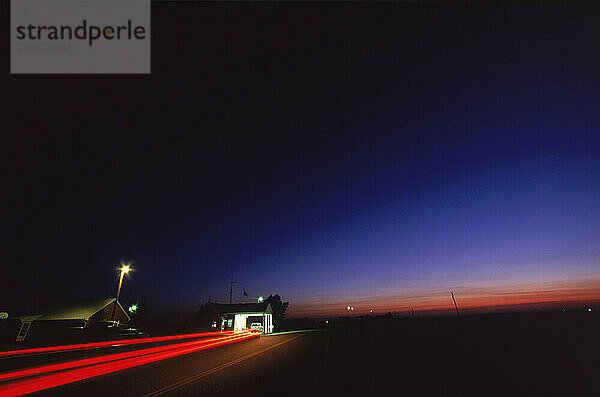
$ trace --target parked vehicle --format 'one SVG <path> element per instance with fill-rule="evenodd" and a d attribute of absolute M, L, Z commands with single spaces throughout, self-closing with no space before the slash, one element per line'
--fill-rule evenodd
<path fill-rule="evenodd" d="M 252 323 L 250 327 L 252 330 L 256 331 L 263 332 L 263 325 L 260 323 Z"/>
<path fill-rule="evenodd" d="M 128 327 L 116 321 L 99 321 L 84 330 L 88 339 L 101 340 L 132 338 L 148 336 L 148 333 L 137 329 Z"/>

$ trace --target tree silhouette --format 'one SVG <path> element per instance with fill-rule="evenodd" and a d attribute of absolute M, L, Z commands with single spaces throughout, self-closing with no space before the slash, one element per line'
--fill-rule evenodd
<path fill-rule="evenodd" d="M 279 294 L 271 295 L 265 300 L 265 303 L 270 304 L 273 311 L 273 324 L 276 330 L 280 330 L 282 326 L 285 319 L 285 313 L 289 305 L 289 302 L 282 302 L 281 298 Z"/>

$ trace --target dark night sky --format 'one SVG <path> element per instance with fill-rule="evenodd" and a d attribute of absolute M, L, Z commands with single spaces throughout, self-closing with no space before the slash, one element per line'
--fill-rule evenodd
<path fill-rule="evenodd" d="M 124 299 L 146 296 L 151 314 L 186 316 L 210 296 L 226 302 L 230 272 L 235 271 L 237 301 L 244 287 L 252 298 L 277 292 L 291 302 L 290 315 L 339 315 L 348 303 L 364 310 L 448 309 L 448 291 L 454 288 L 466 308 L 600 299 L 600 135 L 600 4 L 435 4 L 427 2 L 364 4 L 289 3 L 153 5 L 151 76 L 9 76 L 8 33 L 2 50 L 4 127 L 1 137 L 4 243 L 1 256 L 4 273 L 0 309 L 15 312 L 53 300 L 113 296 L 119 260 L 134 260 L 134 272 L 124 281 Z M 3 31 L 8 31 L 8 14 L 2 13 Z"/>

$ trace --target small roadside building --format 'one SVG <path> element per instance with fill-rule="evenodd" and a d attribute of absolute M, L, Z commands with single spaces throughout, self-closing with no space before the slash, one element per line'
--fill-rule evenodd
<path fill-rule="evenodd" d="M 16 342 L 21 342 L 30 339 L 36 340 L 42 338 L 46 339 L 53 336 L 62 336 L 68 333 L 73 334 L 85 329 L 99 321 L 112 320 L 112 314 L 114 309 L 114 320 L 124 324 L 128 323 L 130 318 L 119 302 L 116 302 L 115 298 L 105 298 L 103 299 L 94 299 L 77 301 L 51 306 L 38 313 L 21 315 L 7 318 L 7 320 L 19 321 L 18 331 L 16 337 Z"/>
<path fill-rule="evenodd" d="M 254 324 L 261 323 L 263 333 L 272 333 L 274 328 L 272 318 L 273 312 L 270 304 L 265 302 L 255 303 L 219 304 L 220 303 L 206 302 L 200 309 L 191 325 L 194 328 L 199 330 L 234 331 L 238 332 L 250 328 Z"/>

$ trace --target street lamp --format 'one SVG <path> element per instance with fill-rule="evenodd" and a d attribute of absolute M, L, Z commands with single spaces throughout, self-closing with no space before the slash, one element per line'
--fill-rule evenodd
<path fill-rule="evenodd" d="M 116 297 L 111 317 L 111 320 L 114 320 L 115 313 L 118 302 L 118 300 L 120 293 L 121 288 L 124 275 L 124 274 L 128 273 L 131 269 L 130 267 L 130 263 L 126 264 L 122 262 L 121 264 L 122 264 L 119 281 Z"/>

